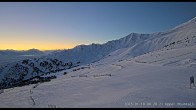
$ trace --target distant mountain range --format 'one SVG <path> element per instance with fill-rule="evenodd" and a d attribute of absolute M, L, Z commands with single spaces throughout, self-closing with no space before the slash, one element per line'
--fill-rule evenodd
<path fill-rule="evenodd" d="M 54 51 L 56 52 L 41 57 L 29 60 L 29 59 L 16 62 L 12 63 L 13 64 L 6 65 L 0 68 L 0 82 L 1 80 L 0 87 L 2 88 L 6 88 L 19 85 L 23 83 L 33 80 L 35 78 L 39 78 L 47 74 L 53 73 L 64 70 L 81 65 L 99 61 L 109 57 L 113 57 L 113 60 L 118 59 L 124 59 L 137 57 L 144 54 L 160 50 L 164 51 L 175 49 L 191 47 L 196 45 L 196 17 L 176 27 L 165 32 L 161 32 L 149 34 L 132 33 L 122 38 L 116 40 L 108 41 L 107 43 L 101 44 L 81 45 L 74 47 L 76 48 L 66 50 L 58 51 Z M 32 50 L 24 51 L 20 52 L 7 50 L 8 51 L 0 51 L 0 54 L 41 54 L 44 52 L 34 49 L 30 49 Z"/>
<path fill-rule="evenodd" d="M 14 50 L 8 49 L 6 50 L 0 50 L 0 54 L 3 55 L 35 55 L 42 54 L 46 54 L 54 52 L 57 52 L 61 50 L 49 50 L 41 51 L 37 49 L 22 50 Z"/>
<path fill-rule="evenodd" d="M 0 54 L 5 55 L 32 55 L 41 54 L 45 53 L 37 49 L 30 49 L 28 50 L 20 50 L 22 51 L 16 50 L 0 50 Z"/>

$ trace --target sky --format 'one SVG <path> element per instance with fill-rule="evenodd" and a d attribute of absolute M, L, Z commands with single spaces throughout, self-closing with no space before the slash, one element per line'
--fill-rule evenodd
<path fill-rule="evenodd" d="M 0 50 L 10 49 L 19 50 L 25 50 L 34 48 L 42 50 L 65 49 L 70 49 L 78 45 L 86 45 L 94 43 L 104 44 L 108 41 L 118 39 L 126 36 L 131 33 L 150 33 L 166 31 L 174 27 L 191 19 L 196 16 L 196 2 L 14 2 L 10 3 L 6 2 L 0 2 Z"/>

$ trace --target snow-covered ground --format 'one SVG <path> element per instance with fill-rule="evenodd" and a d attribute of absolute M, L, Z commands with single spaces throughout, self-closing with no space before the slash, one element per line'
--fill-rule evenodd
<path fill-rule="evenodd" d="M 104 63 L 104 61 L 101 61 L 90 64 L 90 68 L 81 69 L 77 71 L 72 71 L 73 69 L 69 70 L 67 75 L 62 75 L 64 71 L 57 73 L 58 75 L 57 79 L 55 79 L 49 82 L 41 83 L 38 85 L 35 84 L 22 87 L 17 87 L 3 90 L 5 92 L 0 94 L 0 107 L 17 107 L 50 108 L 55 107 L 59 108 L 66 107 L 100 107 L 98 108 L 107 107 L 135 107 L 133 108 L 142 107 L 146 108 L 149 107 L 162 107 L 166 108 L 171 107 L 187 108 L 191 107 L 196 108 L 196 87 L 192 87 L 190 90 L 189 80 L 189 76 L 196 75 L 196 68 L 185 66 L 175 66 L 159 65 L 151 63 L 141 63 L 136 61 L 140 58 L 135 58 L 122 60 L 118 61 L 114 61 L 110 60 L 110 63 Z M 172 51 L 167 54 L 159 54 L 163 57 L 165 57 L 173 52 Z M 146 59 L 143 57 L 139 59 L 151 60 L 152 59 L 146 56 Z M 83 67 L 88 67 L 88 65 L 84 65 L 76 68 L 75 69 Z M 156 59 L 156 51 L 155 53 L 151 53 Z M 172 55 L 179 55 L 177 50 L 176 53 L 178 54 Z M 37 87 L 33 88 L 36 85 Z"/>
<path fill-rule="evenodd" d="M 161 108 L 159 107 L 168 108 L 196 108 L 196 87 L 190 88 L 190 76 L 196 76 L 196 18 L 194 18 L 185 23 L 165 32 L 162 32 L 150 34 L 139 34 L 133 33 L 118 40 L 110 41 L 104 44 L 81 45 L 69 50 L 65 50 L 54 53 L 56 54 L 51 54 L 44 57 L 46 60 L 55 58 L 67 62 L 71 61 L 76 62 L 81 62 L 79 66 L 54 73 L 57 77 L 49 82 L 47 82 L 12 88 L 0 90 L 0 107 L 19 107 L 46 108 L 93 107 L 100 108 L 104 107 L 115 108 L 130 107 L 134 108 L 141 107 L 148 108 L 146 107 Z M 7 71 L 12 65 L 1 69 L 1 77 L 8 75 Z M 14 77 L 21 74 L 19 70 L 17 74 L 13 71 L 10 77 Z M 67 72 L 66 76 L 63 72 Z M 39 63 L 34 64 L 39 66 Z"/>
<path fill-rule="evenodd" d="M 192 46 L 188 47 L 176 49 L 173 49 L 165 51 L 160 50 L 158 51 L 151 52 L 137 57 L 135 59 L 136 62 L 143 63 L 153 64 L 167 66 L 177 66 L 186 67 L 184 66 L 191 67 L 196 67 L 196 46 Z"/>

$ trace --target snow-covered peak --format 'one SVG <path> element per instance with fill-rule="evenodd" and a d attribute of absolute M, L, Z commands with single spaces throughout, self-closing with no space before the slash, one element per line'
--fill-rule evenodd
<path fill-rule="evenodd" d="M 173 30 L 179 29 L 187 27 L 191 27 L 192 25 L 196 26 L 196 17 L 193 18 L 188 21 L 177 26 L 172 29 Z"/>
<path fill-rule="evenodd" d="M 146 54 L 150 52 L 161 50 L 165 51 L 175 49 L 188 47 L 196 45 L 196 17 L 176 27 L 169 31 L 163 32 L 154 33 L 150 34 L 146 34 L 132 33 L 122 38 L 115 40 L 109 41 L 103 44 L 95 44 L 93 43 L 89 45 L 81 45 L 74 47 L 76 48 L 55 52 L 32 61 L 39 68 L 41 64 L 44 62 L 52 62 L 58 60 L 59 62 L 63 62 L 65 64 L 72 62 L 77 64 L 77 62 L 80 62 L 79 66 L 80 65 L 86 64 L 99 61 L 105 59 L 112 57 L 112 59 L 117 58 L 114 60 L 123 58 L 121 59 L 131 58 Z M 1 70 L 3 70 L 6 75 L 8 73 L 5 71 L 11 69 L 8 67 L 6 67 Z M 13 69 L 18 69 L 13 65 L 17 65 L 15 64 L 12 65 Z M 51 66 L 49 67 L 53 67 L 54 65 L 55 64 L 51 63 Z M 48 70 L 48 67 L 47 68 L 46 70 Z M 45 71 L 45 68 L 44 69 L 43 71 Z M 42 61 L 42 63 L 41 62 L 38 61 Z M 19 65 L 18 68 L 20 67 Z M 31 67 L 26 67 L 29 68 Z"/>
<path fill-rule="evenodd" d="M 114 40 L 109 41 L 103 44 L 99 44 L 81 45 L 77 46 L 74 48 L 66 51 L 58 52 L 58 54 L 54 55 L 56 56 L 52 55 L 49 57 L 55 57 L 65 61 L 73 61 L 71 60 L 78 61 L 78 60 L 84 63 L 90 63 L 90 62 L 99 60 L 103 58 L 112 52 L 122 48 L 132 48 L 129 53 L 129 55 L 134 56 L 141 55 L 147 52 L 151 52 L 152 51 L 161 49 L 165 46 L 169 45 L 173 42 L 179 42 L 184 40 L 185 38 L 190 37 L 190 38 L 196 35 L 196 17 L 192 19 L 178 26 L 177 26 L 169 31 L 163 32 L 159 32 L 150 34 L 146 34 L 132 33 L 122 38 Z M 193 40 L 188 44 L 177 44 L 179 45 L 174 48 L 182 48 L 180 47 L 195 45 Z"/>
<path fill-rule="evenodd" d="M 191 19 L 192 20 L 196 20 L 196 16 Z"/>

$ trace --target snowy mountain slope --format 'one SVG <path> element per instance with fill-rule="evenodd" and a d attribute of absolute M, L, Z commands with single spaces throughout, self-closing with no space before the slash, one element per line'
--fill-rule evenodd
<path fill-rule="evenodd" d="M 89 45 L 91 46 L 82 45 L 78 46 L 73 49 L 69 50 L 66 50 L 62 52 L 57 52 L 53 54 L 49 54 L 49 55 L 38 58 L 37 60 L 42 60 L 46 62 L 50 62 L 50 59 L 57 59 L 61 62 L 66 63 L 70 63 L 70 62 L 76 65 L 77 65 L 77 62 L 81 62 L 81 64 L 86 64 L 91 62 L 100 60 L 102 58 L 109 53 L 119 48 L 126 47 L 130 47 L 128 46 L 133 45 L 141 41 L 142 40 L 144 40 L 150 36 L 148 35 L 142 35 L 144 34 L 139 35 L 135 34 L 132 34 L 128 36 L 119 40 L 111 41 L 103 45 L 95 44 Z M 1 74 L 0 80 L 3 80 L 2 83 L 5 83 L 5 80 L 7 80 L 5 86 L 10 83 L 14 83 L 18 81 L 19 80 L 24 80 L 32 78 L 36 76 L 39 76 L 48 72 L 52 72 L 49 69 L 49 67 L 47 67 L 43 69 L 42 68 L 40 65 L 41 62 L 37 62 L 37 61 L 33 59 L 31 60 L 30 60 L 29 64 L 32 63 L 32 66 L 27 66 L 21 63 L 23 61 L 20 61 L 16 63 L 12 63 L 1 68 L 0 72 Z M 25 71 L 25 74 L 18 70 L 18 68 L 15 66 L 18 65 L 22 67 L 21 69 L 25 69 L 21 71 Z M 66 67 L 60 67 L 61 70 L 70 68 L 71 67 L 64 68 Z M 51 70 L 53 71 L 57 71 L 60 69 L 54 68 Z M 33 72 L 36 68 L 37 72 Z M 54 67 L 54 65 L 49 65 L 53 67 Z M 17 76 L 22 76 L 20 77 L 15 77 Z M 126 41 L 126 44 L 123 43 Z M 48 63 L 46 64 L 50 64 L 52 63 Z M 17 70 L 19 71 L 14 71 Z M 116 44 L 117 42 L 117 46 Z"/>
<path fill-rule="evenodd" d="M 57 52 L 37 59 L 27 61 L 25 60 L 18 62 L 18 65 L 14 64 L 9 65 L 5 68 L 1 67 L 0 72 L 2 76 L 8 76 L 12 78 L 25 78 L 27 79 L 31 77 L 30 73 L 33 71 L 32 66 L 37 67 L 39 71 L 44 71 L 37 74 L 40 75 L 49 71 L 50 64 L 54 70 L 63 69 L 65 70 L 54 72 L 57 77 L 49 82 L 41 82 L 20 87 L 5 89 L 0 94 L 0 107 L 28 107 L 37 108 L 41 107 L 45 108 L 47 107 L 51 108 L 72 107 L 100 107 L 98 108 L 107 107 L 135 107 L 133 108 L 141 107 L 148 108 L 146 107 L 181 108 L 196 108 L 196 86 L 190 89 L 189 80 L 190 76 L 195 76 L 196 57 L 196 30 L 195 17 L 193 19 L 166 32 L 163 32 L 151 34 L 138 34 L 134 33 L 118 40 L 110 41 L 104 44 L 81 45 L 74 48 L 74 49 Z M 19 77 L 25 71 L 21 72 L 20 71 L 28 69 L 28 75 Z M 68 66 L 72 61 L 73 67 Z M 12 71 L 9 74 L 5 71 Z M 46 74 L 46 76 L 50 76 L 50 74 Z"/>
<path fill-rule="evenodd" d="M 160 50 L 151 52 L 134 58 L 135 61 L 139 63 L 144 63 L 156 65 L 171 66 L 181 66 L 186 67 L 184 66 L 191 67 L 195 67 L 196 65 L 196 46 L 191 46 L 189 47 L 181 48 L 169 50 Z"/>
<path fill-rule="evenodd" d="M 38 81 L 43 81 L 41 77 L 39 76 L 45 76 L 48 74 L 53 74 L 53 73 L 68 69 L 73 67 L 78 66 L 79 62 L 74 63 L 70 62 L 64 62 L 60 61 L 57 59 L 45 59 L 42 57 L 40 58 L 28 59 L 20 61 L 19 61 L 16 63 L 12 63 L 0 68 L 0 79 L 1 81 L 0 86 L 1 90 L 3 88 L 8 88 L 16 86 L 21 86 L 27 84 L 34 83 L 36 83 L 32 80 L 38 78 Z"/>
<path fill-rule="evenodd" d="M 84 64 L 99 60 L 103 58 L 103 57 L 116 50 L 121 48 L 125 48 L 130 47 L 147 39 L 147 38 L 154 37 L 154 34 L 139 34 L 133 33 L 129 35 L 120 39 L 107 42 L 107 43 L 100 45 L 102 44 L 94 44 L 94 43 L 90 45 L 80 45 L 75 47 L 75 48 L 68 50 L 63 51 L 55 54 L 52 54 L 46 57 L 52 58 L 55 58 L 68 61 L 73 61 L 75 62 L 80 61 L 82 65 L 83 64 Z"/>
<path fill-rule="evenodd" d="M 116 40 L 109 41 L 106 43 L 102 44 L 80 45 L 72 49 L 62 51 L 58 51 L 42 57 L 41 57 L 37 59 L 42 61 L 40 62 L 35 60 L 31 60 L 31 63 L 35 66 L 26 66 L 31 64 L 24 65 L 21 61 L 4 66 L 0 68 L 0 77 L 3 84 L 8 77 L 12 78 L 16 78 L 16 76 L 21 76 L 16 79 L 19 80 L 26 80 L 26 79 L 34 77 L 33 72 L 37 72 L 35 73 L 38 77 L 39 76 L 48 72 L 52 72 L 48 69 L 51 67 L 54 68 L 51 70 L 56 72 L 58 72 L 56 71 L 67 69 L 72 67 L 66 67 L 61 65 L 60 69 L 56 67 L 57 64 L 52 65 L 51 58 L 52 60 L 56 59 L 59 62 L 63 63 L 63 65 L 70 63 L 75 64 L 74 66 L 92 63 L 93 62 L 102 62 L 102 66 L 104 64 L 109 64 L 110 62 L 119 61 L 130 58 L 132 58 L 151 52 L 160 50 L 165 51 L 173 49 L 178 49 L 187 47 L 188 48 L 194 46 L 196 43 L 196 19 L 194 18 L 187 22 L 172 29 L 165 32 L 162 32 L 150 34 L 142 34 L 132 33 L 129 35 L 120 39 Z M 44 63 L 45 61 L 45 67 L 41 66 L 41 62 Z M 9 79 L 7 83 L 14 83 L 10 80 Z M 24 73 L 25 71 L 25 75 L 24 77 Z"/>
<path fill-rule="evenodd" d="M 162 32 L 150 34 L 144 34 L 132 33 L 129 35 L 120 39 L 110 41 L 106 43 L 102 44 L 81 45 L 77 46 L 71 50 L 67 50 L 54 54 L 48 57 L 54 57 L 58 59 L 72 61 L 80 61 L 82 65 L 83 64 L 99 60 L 101 59 L 110 53 L 116 50 L 124 48 L 132 48 L 129 53 L 128 55 L 132 57 L 133 57 L 144 54 L 145 53 L 157 50 L 168 47 L 168 49 L 177 48 L 182 48 L 188 46 L 192 46 L 196 44 L 196 18 L 193 18 L 187 22 L 175 27 L 175 28 L 169 30 L 165 32 Z M 171 47 L 175 41 L 176 44 L 175 47 Z"/>
<path fill-rule="evenodd" d="M 89 68 L 81 69 L 76 71 L 64 70 L 68 72 L 68 74 L 60 76 L 60 77 L 49 82 L 29 85 L 27 86 L 5 89 L 3 93 L 0 94 L 0 107 L 16 107 L 49 108 L 76 107 L 93 107 L 97 108 L 108 107 L 113 108 L 124 107 L 122 108 L 132 107 L 136 108 L 139 107 L 143 107 L 145 108 L 150 107 L 161 108 L 159 107 L 168 108 L 196 108 L 196 98 L 195 100 L 196 93 L 196 88 L 189 89 L 189 76 L 195 75 L 196 68 L 173 66 L 152 65 L 147 63 L 138 63 L 133 60 L 135 59 L 126 59 L 128 60 L 116 61 L 110 61 L 110 65 L 105 63 L 101 59 L 100 62 L 91 63 Z M 84 65 L 78 67 L 72 68 L 75 69 L 87 66 L 88 65 Z M 142 60 L 146 60 L 144 56 Z"/>

